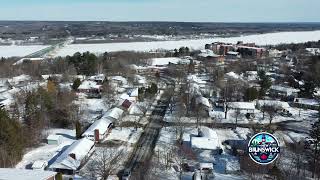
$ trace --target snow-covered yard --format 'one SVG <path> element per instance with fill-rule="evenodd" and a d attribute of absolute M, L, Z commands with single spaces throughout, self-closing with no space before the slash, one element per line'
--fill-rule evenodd
<path fill-rule="evenodd" d="M 58 154 L 68 146 L 72 144 L 75 140 L 75 130 L 63 129 L 50 129 L 42 133 L 46 138 L 47 136 L 53 134 L 62 136 L 61 137 L 61 144 L 53 145 L 49 145 L 45 143 L 42 143 L 39 147 L 29 150 L 23 157 L 22 161 L 16 165 L 16 168 L 23 169 L 30 169 L 32 164 L 36 161 L 38 160 L 42 160 L 47 161 L 50 165 L 50 160 Z"/>

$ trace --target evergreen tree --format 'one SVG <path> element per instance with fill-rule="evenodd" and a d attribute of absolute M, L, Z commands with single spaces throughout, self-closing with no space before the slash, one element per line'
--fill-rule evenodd
<path fill-rule="evenodd" d="M 312 177 L 314 177 L 317 170 L 317 162 L 319 161 L 320 143 L 320 116 L 318 120 L 318 121 L 313 124 L 310 132 L 310 136 L 315 140 L 314 144 L 313 153 L 313 166 Z"/>
<path fill-rule="evenodd" d="M 72 88 L 75 92 L 81 84 L 81 80 L 78 78 L 74 80 L 72 87 Z"/>
<path fill-rule="evenodd" d="M 268 91 L 272 84 L 270 77 L 267 76 L 265 71 L 259 71 L 258 74 L 260 81 L 259 80 L 260 89 L 259 93 L 260 97 L 266 96 L 265 95 L 267 91 Z"/>
<path fill-rule="evenodd" d="M 252 87 L 250 88 L 248 88 L 245 93 L 245 97 L 246 101 L 252 101 L 258 98 L 259 94 L 258 90 L 256 88 Z"/>
<path fill-rule="evenodd" d="M 23 154 L 24 144 L 24 137 L 22 133 L 22 128 L 19 122 L 10 118 L 6 110 L 0 108 L 0 154 L 1 158 L 0 159 L 0 167 L 10 167 L 14 166 L 17 162 L 21 160 Z"/>

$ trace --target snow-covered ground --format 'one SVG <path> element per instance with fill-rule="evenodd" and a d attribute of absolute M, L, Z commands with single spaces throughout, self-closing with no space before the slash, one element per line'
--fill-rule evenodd
<path fill-rule="evenodd" d="M 62 150 L 66 147 L 71 144 L 75 141 L 75 130 L 61 129 L 50 129 L 45 132 L 44 131 L 45 138 L 48 135 L 52 134 L 61 135 L 61 144 L 55 145 L 49 145 L 44 143 L 40 145 L 41 146 L 33 149 L 32 149 L 24 155 L 22 161 L 16 165 L 16 168 L 23 169 L 27 169 L 31 168 L 32 163 L 33 163 L 38 160 L 43 160 L 48 162 L 54 157 Z"/>
<path fill-rule="evenodd" d="M 249 42 L 253 42 L 259 45 L 271 45 L 283 43 L 298 43 L 310 41 L 315 41 L 320 40 L 320 31 L 303 31 L 299 32 L 286 32 L 270 33 L 254 35 L 243 36 L 239 37 L 219 38 L 202 39 L 194 40 L 163 41 L 145 42 L 114 43 L 96 44 L 72 44 L 68 45 L 60 50 L 55 56 L 61 56 L 72 55 L 76 52 L 83 52 L 87 51 L 99 53 L 107 52 L 122 51 L 151 51 L 163 49 L 168 50 L 172 50 L 179 47 L 186 46 L 193 49 L 203 49 L 205 44 L 206 44 L 218 41 L 229 43 L 237 43 L 237 41 Z"/>
<path fill-rule="evenodd" d="M 121 51 L 151 51 L 163 49 L 166 50 L 172 50 L 179 47 L 186 46 L 193 49 L 203 49 L 205 44 L 214 42 L 219 41 L 229 43 L 235 43 L 238 41 L 250 42 L 254 42 L 259 45 L 270 45 L 284 43 L 298 43 L 310 41 L 315 41 L 320 40 L 320 31 L 303 31 L 299 32 L 286 32 L 270 33 L 237 37 L 221 38 L 192 39 L 190 39 L 173 41 L 175 40 L 144 42 L 111 43 L 97 44 L 67 44 L 56 51 L 56 56 L 61 56 L 72 55 L 76 52 L 84 52 L 88 51 L 97 53 Z M 21 46 L 14 45 L 10 46 L 0 46 L 0 57 L 8 57 L 17 56 L 22 57 L 28 55 L 32 53 L 48 47 L 44 45 L 39 45 Z"/>
<path fill-rule="evenodd" d="M 10 57 L 17 56 L 22 57 L 28 55 L 45 48 L 50 47 L 48 46 L 43 45 L 39 45 L 21 46 L 13 45 L 11 46 L 0 46 L 0 57 Z"/>

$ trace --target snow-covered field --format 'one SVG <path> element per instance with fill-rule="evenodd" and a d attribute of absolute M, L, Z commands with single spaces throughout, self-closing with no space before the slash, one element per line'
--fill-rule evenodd
<path fill-rule="evenodd" d="M 26 56 L 42 49 L 49 47 L 50 46 L 39 45 L 21 46 L 14 45 L 10 46 L 0 46 L 0 57 L 10 57 L 17 56 L 21 57 Z"/>
<path fill-rule="evenodd" d="M 250 42 L 254 42 L 259 45 L 271 45 L 283 43 L 298 43 L 310 41 L 315 41 L 320 40 L 320 31 L 303 31 L 299 32 L 285 32 L 271 33 L 252 35 L 243 36 L 239 37 L 219 38 L 191 39 L 173 41 L 175 40 L 144 42 L 111 43 L 97 44 L 71 44 L 67 45 L 61 49 L 56 52 L 56 56 L 61 56 L 72 55 L 76 52 L 84 52 L 88 51 L 97 53 L 121 51 L 152 51 L 161 49 L 168 50 L 172 50 L 179 47 L 186 46 L 193 49 L 203 49 L 205 44 L 214 42 L 218 41 L 230 43 L 235 43 L 238 41 Z M 0 57 L 5 57 L 18 56 L 22 57 L 45 48 L 49 46 L 40 45 L 20 46 L 12 45 L 14 46 L 0 46 Z"/>
<path fill-rule="evenodd" d="M 210 43 L 217 41 L 225 42 L 230 43 L 235 43 L 238 41 L 250 42 L 254 42 L 259 45 L 270 45 L 284 43 L 298 43 L 310 41 L 315 41 L 320 40 L 320 31 L 303 31 L 301 32 L 286 32 L 272 33 L 253 35 L 244 36 L 240 37 L 220 38 L 203 39 L 193 40 L 166 41 L 142 42 L 116 43 L 94 44 L 74 44 L 68 45 L 64 48 L 59 51 L 56 56 L 61 56 L 72 55 L 76 52 L 83 52 L 87 51 L 99 53 L 102 53 L 106 51 L 110 52 L 119 51 L 149 51 L 163 49 L 167 50 L 171 50 L 183 46 L 187 46 L 193 49 L 203 49 L 205 44 Z"/>

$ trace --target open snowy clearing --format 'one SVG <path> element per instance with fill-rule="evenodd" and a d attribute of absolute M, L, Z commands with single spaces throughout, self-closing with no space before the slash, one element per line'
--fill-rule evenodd
<path fill-rule="evenodd" d="M 167 41 L 141 42 L 117 43 L 95 44 L 74 44 L 68 45 L 59 51 L 55 56 L 61 56 L 72 55 L 76 52 L 83 52 L 88 51 L 98 53 L 120 51 L 152 51 L 161 49 L 168 50 L 172 50 L 179 47 L 186 46 L 193 49 L 203 49 L 205 44 L 212 43 L 218 41 L 229 43 L 237 43 L 237 41 L 249 42 L 253 42 L 259 45 L 271 45 L 283 43 L 298 43 L 310 41 L 315 41 L 320 40 L 320 31 L 303 31 L 299 32 L 286 32 L 270 33 L 244 36 L 240 37 L 218 38 L 191 40 Z"/>

